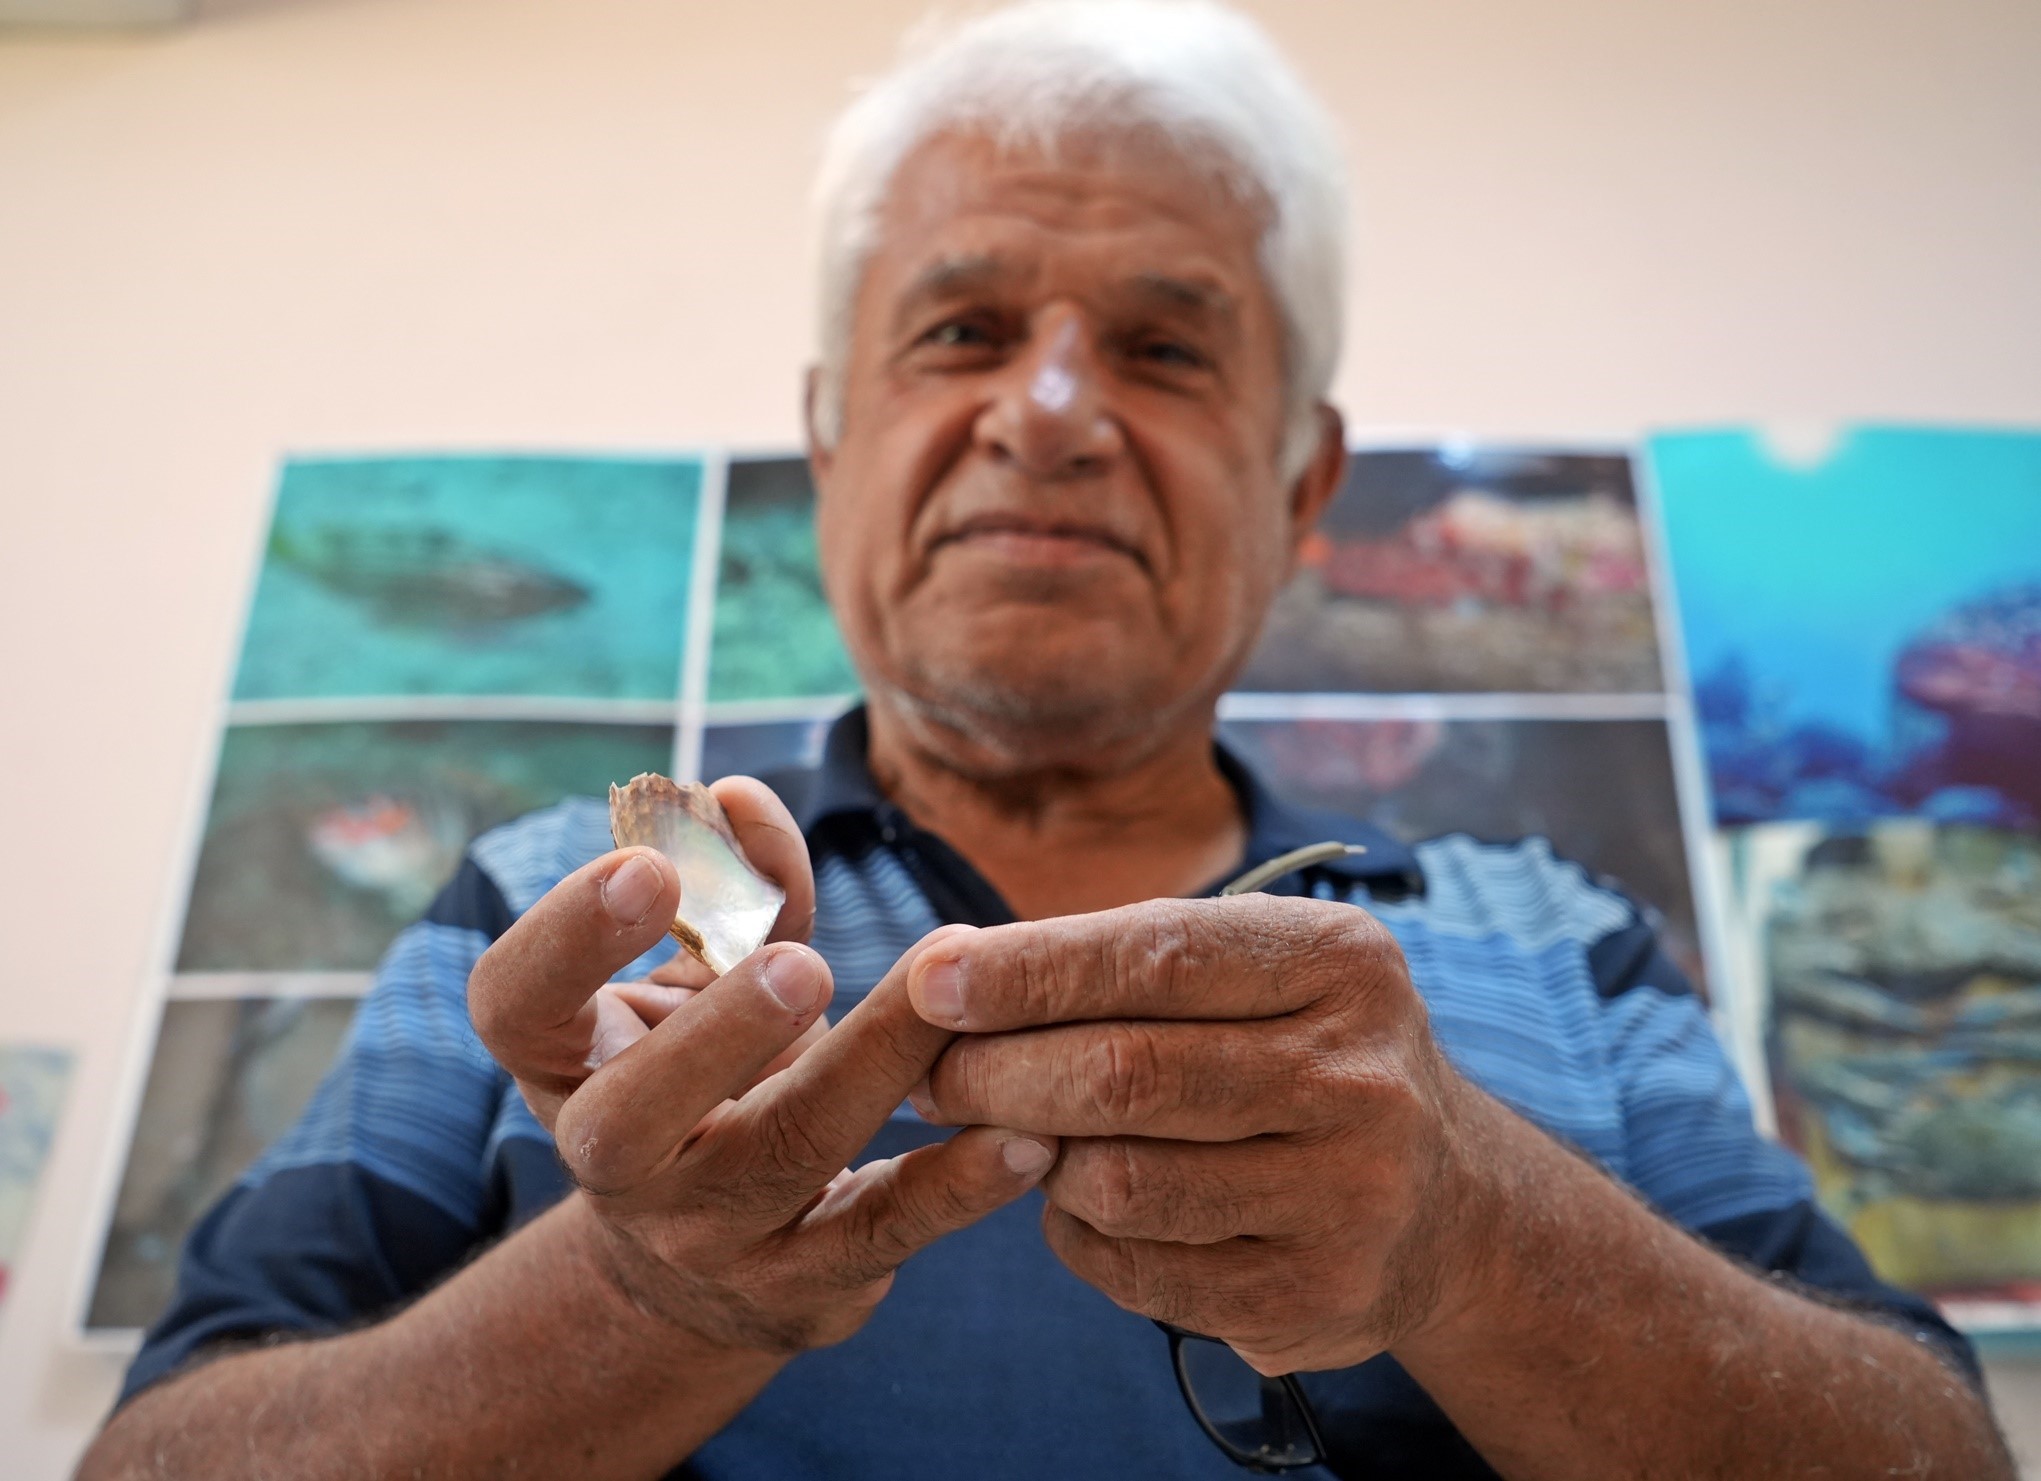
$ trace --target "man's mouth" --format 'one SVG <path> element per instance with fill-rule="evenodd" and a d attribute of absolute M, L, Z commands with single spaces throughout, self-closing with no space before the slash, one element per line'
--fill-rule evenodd
<path fill-rule="evenodd" d="M 1053 567 L 1078 565 L 1109 557 L 1125 557 L 1146 570 L 1148 562 L 1137 548 L 1111 532 L 1094 526 L 1065 522 L 1047 522 L 1008 517 L 980 517 L 938 536 L 930 548 L 930 556 L 948 547 L 971 548 L 1015 565 Z"/>

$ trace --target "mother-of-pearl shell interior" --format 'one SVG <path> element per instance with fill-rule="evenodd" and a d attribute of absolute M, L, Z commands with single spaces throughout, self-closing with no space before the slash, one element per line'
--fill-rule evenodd
<path fill-rule="evenodd" d="M 720 976 L 764 943 L 785 901 L 784 891 L 753 868 L 739 845 L 724 810 L 707 787 L 646 773 L 610 791 L 611 828 L 618 846 L 649 845 L 671 861 L 679 874 L 682 897 L 670 932 L 688 950 Z"/>

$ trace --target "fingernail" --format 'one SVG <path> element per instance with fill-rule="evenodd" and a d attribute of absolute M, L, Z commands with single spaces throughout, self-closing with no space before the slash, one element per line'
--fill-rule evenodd
<path fill-rule="evenodd" d="M 907 1100 L 924 1121 L 933 1123 L 936 1112 L 928 1079 L 925 1077 L 907 1092 Z"/>
<path fill-rule="evenodd" d="M 786 1009 L 797 1014 L 805 1014 L 817 1006 L 828 986 L 824 976 L 805 952 L 798 950 L 783 950 L 770 957 L 763 967 L 762 978 L 768 993 Z"/>
<path fill-rule="evenodd" d="M 1051 1151 L 1040 1143 L 1026 1137 L 1015 1136 L 1001 1144 L 1001 1158 L 1011 1173 L 1024 1180 L 1032 1181 L 1041 1176 L 1048 1168 L 1053 1158 Z"/>
<path fill-rule="evenodd" d="M 633 856 L 612 873 L 602 886 L 601 897 L 605 910 L 619 925 L 630 926 L 641 922 L 660 892 L 662 881 L 658 869 L 642 856 Z"/>
<path fill-rule="evenodd" d="M 919 983 L 919 994 L 924 1017 L 959 1026 L 964 1024 L 964 963 L 955 959 L 940 959 L 932 962 L 922 970 Z"/>

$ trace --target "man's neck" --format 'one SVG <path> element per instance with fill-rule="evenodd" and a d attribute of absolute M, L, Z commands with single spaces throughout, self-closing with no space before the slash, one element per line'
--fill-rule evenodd
<path fill-rule="evenodd" d="M 1239 798 L 1216 763 L 1207 715 L 1132 759 L 1107 757 L 1037 768 L 961 769 L 940 738 L 924 735 L 877 703 L 870 710 L 869 766 L 879 788 L 919 826 L 934 832 L 964 856 L 1024 920 L 1101 910 L 1152 898 L 1194 894 L 1239 864 L 1248 835 Z"/>

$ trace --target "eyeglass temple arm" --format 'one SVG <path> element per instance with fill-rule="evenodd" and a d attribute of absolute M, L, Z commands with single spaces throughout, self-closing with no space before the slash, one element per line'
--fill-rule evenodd
<path fill-rule="evenodd" d="M 1337 858 L 1361 854 L 1367 851 L 1365 847 L 1336 841 L 1328 841 L 1291 850 L 1248 871 L 1224 886 L 1220 892 L 1223 897 L 1254 892 L 1286 874 Z"/>

